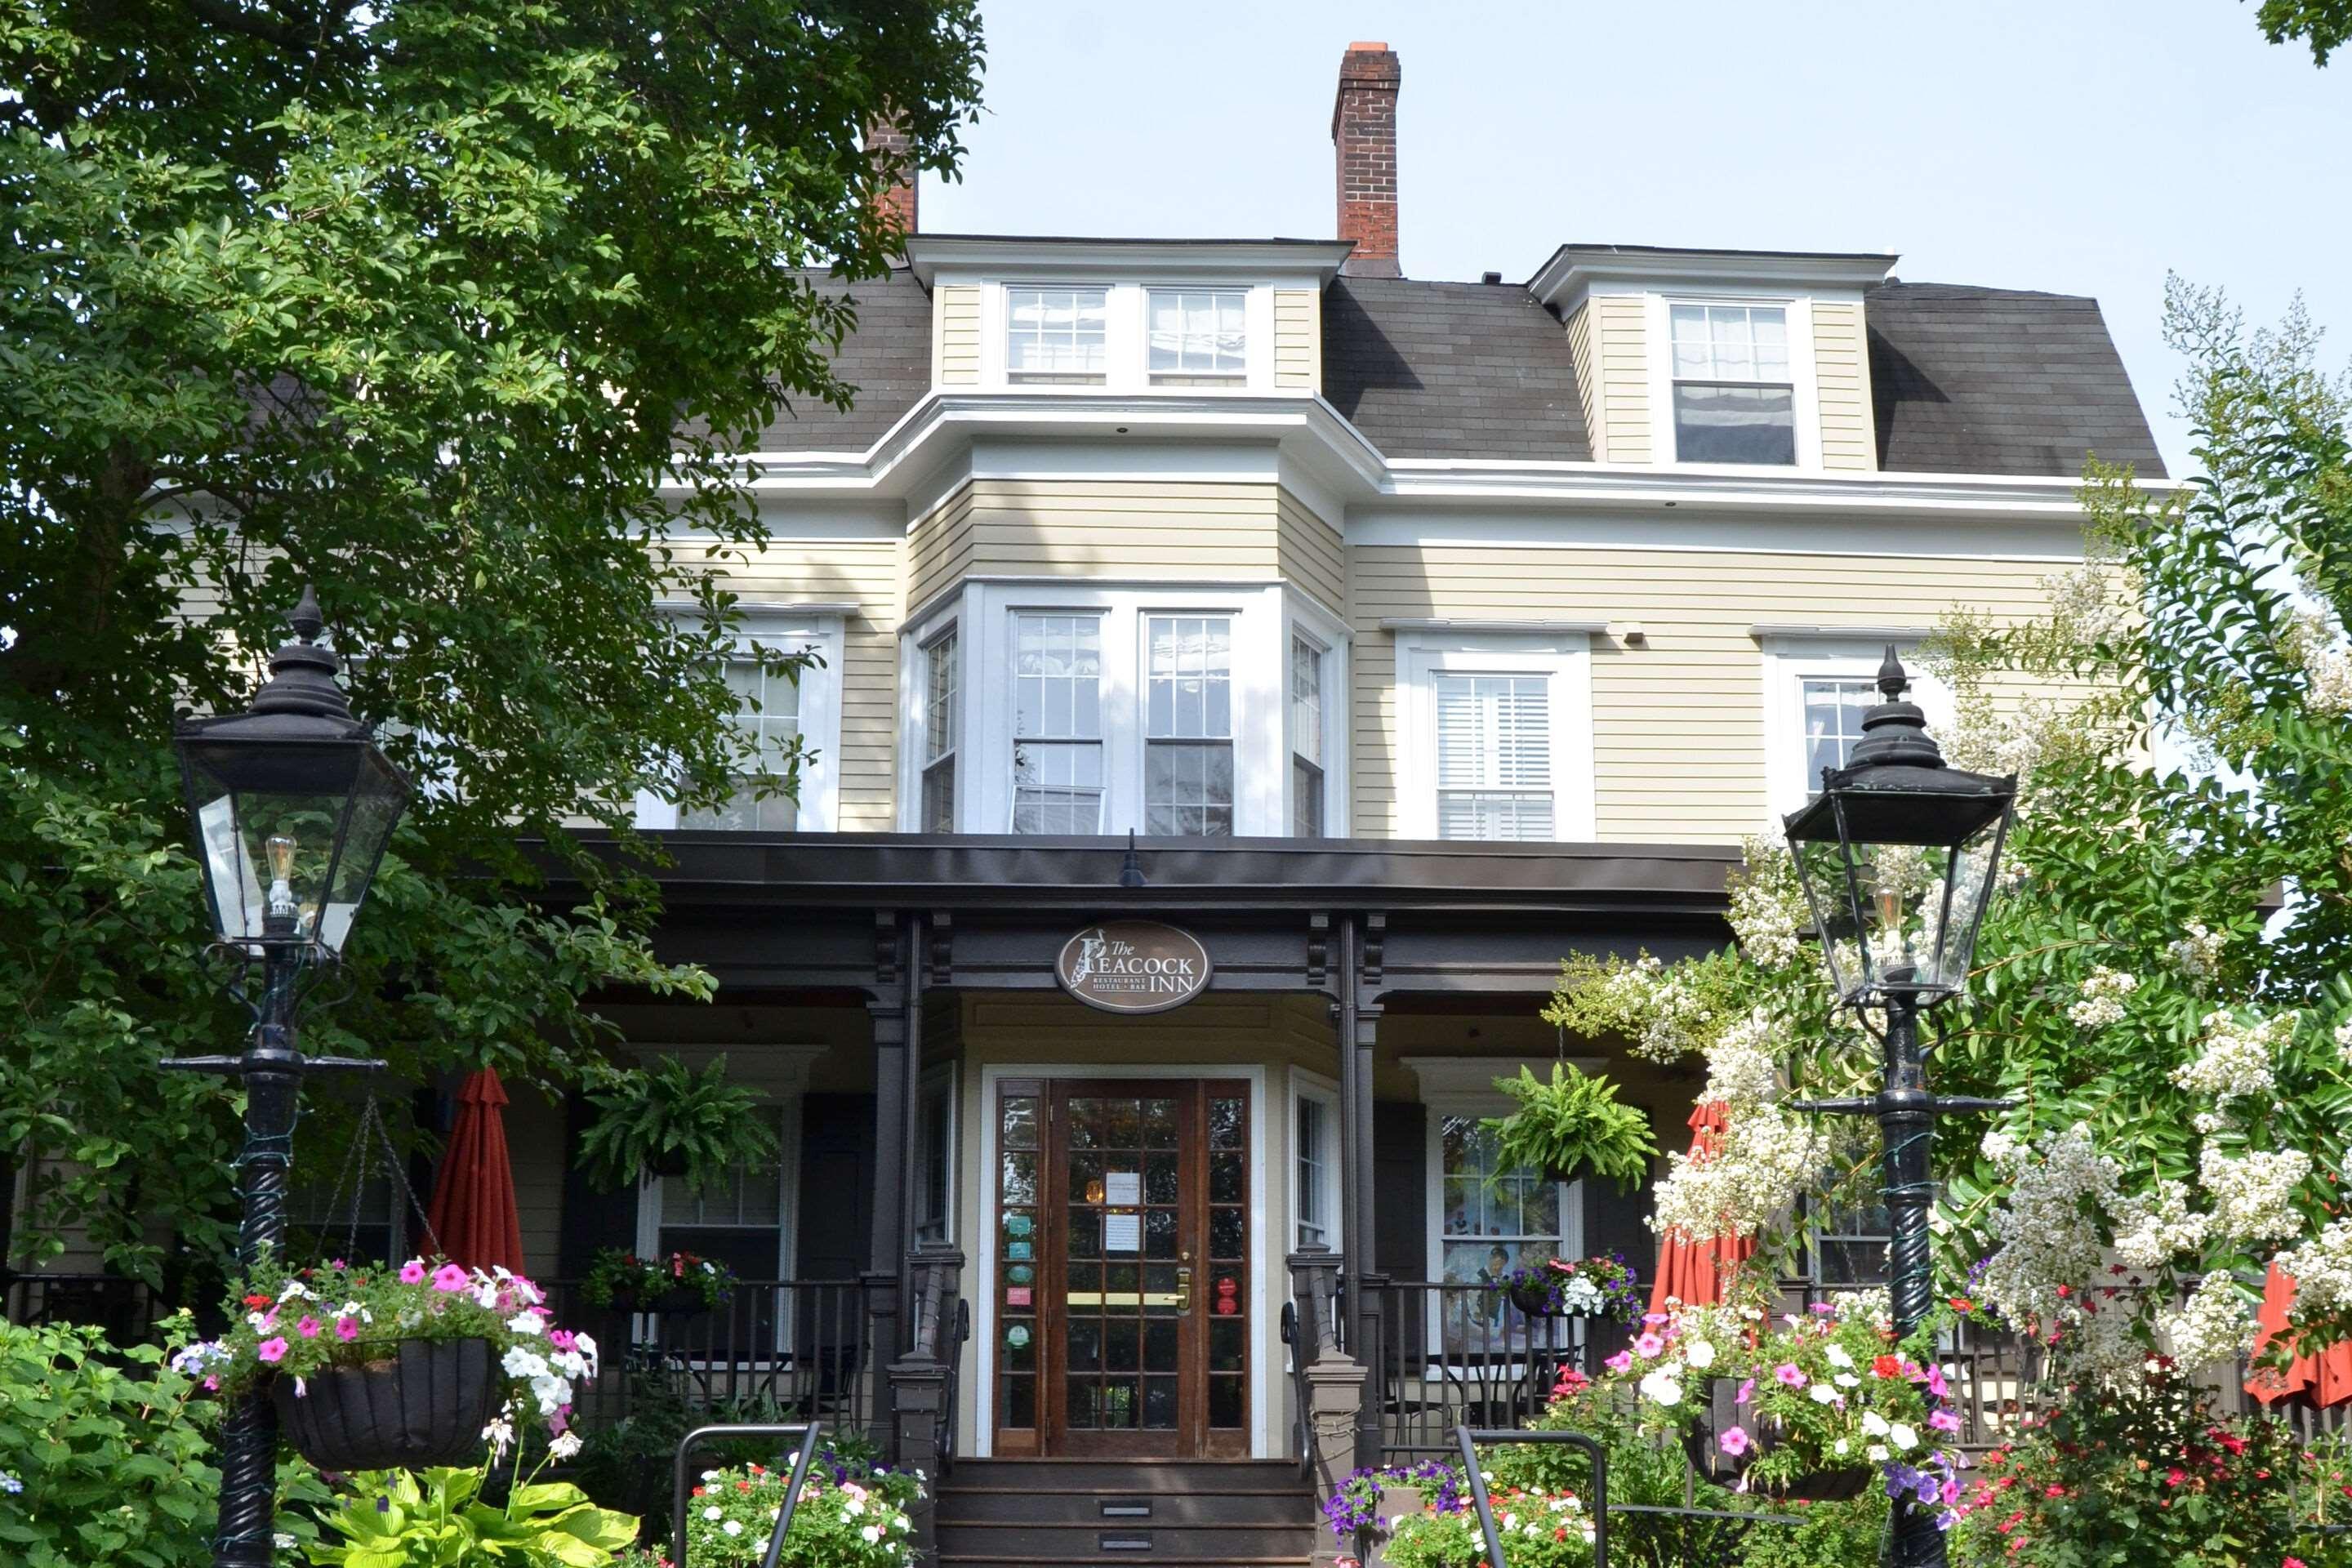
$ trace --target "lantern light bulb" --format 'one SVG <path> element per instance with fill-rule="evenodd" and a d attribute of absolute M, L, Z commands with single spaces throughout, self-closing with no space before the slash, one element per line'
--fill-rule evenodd
<path fill-rule="evenodd" d="M 272 879 L 268 897 L 268 914 L 274 919 L 294 919 L 298 913 L 298 906 L 290 886 L 296 846 L 296 840 L 289 836 L 278 835 L 268 837 L 265 847 Z"/>

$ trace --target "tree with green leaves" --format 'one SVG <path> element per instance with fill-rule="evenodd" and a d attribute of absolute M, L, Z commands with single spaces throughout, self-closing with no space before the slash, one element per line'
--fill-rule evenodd
<path fill-rule="evenodd" d="M 303 584 L 317 584 L 354 703 L 419 789 L 350 950 L 350 999 L 307 1019 L 310 1048 L 388 1056 L 403 1079 L 484 1063 L 548 1084 L 616 1071 L 589 998 L 603 989 L 707 997 L 709 977 L 652 955 L 650 883 L 580 843 L 583 823 L 631 845 L 630 804 L 642 788 L 708 805 L 751 766 L 721 665 L 737 643 L 725 572 L 764 546 L 744 454 L 790 400 L 849 405 L 830 357 L 900 239 L 877 196 L 919 169 L 953 174 L 977 100 L 982 39 L 971 0 L 814 0 L 811 3 L 190 0 L 105 5 L 5 0 L 0 11 L 0 1160 L 43 1171 L 14 1251 L 38 1258 L 79 1229 L 117 1267 L 153 1276 L 173 1247 L 207 1258 L 226 1248 L 234 1119 L 217 1083 L 159 1076 L 160 1058 L 233 1047 L 244 1024 L 197 963 L 202 906 L 168 744 L 175 710 L 241 707 Z M 534 843 L 591 888 L 576 909 L 541 903 Z"/>
<path fill-rule="evenodd" d="M 1937 1147 L 1946 1293 L 2032 1327 L 2093 1368 L 2132 1365 L 2153 1342 L 2199 1366 L 2247 1347 L 2252 1289 L 2273 1259 L 2301 1281 L 2298 1317 L 2325 1336 L 2352 1328 L 2352 1221 L 2335 1218 L 2352 1120 L 2352 535 L 2347 384 L 2317 369 L 2317 335 L 2299 312 L 2275 331 L 2250 332 L 2219 296 L 2173 284 L 2168 332 L 2192 364 L 2183 400 L 2200 432 L 2194 479 L 2158 488 L 2094 462 L 2084 486 L 2088 559 L 2046 583 L 2052 616 L 2012 624 L 1957 613 L 1933 650 L 1961 710 L 1944 749 L 1958 766 L 2021 775 L 2020 809 L 1966 994 L 1934 1013 L 1930 1074 L 1939 1091 L 2013 1099 L 2017 1107 L 1980 1123 L 1948 1119 Z M 1877 1184 L 1875 1135 L 1791 1109 L 1791 1099 L 1867 1091 L 1878 1059 L 1864 1020 L 1837 1010 L 1784 846 L 1757 839 L 1732 895 L 1738 948 L 1673 966 L 1651 961 L 1571 963 L 1553 1003 L 1554 1020 L 1588 1032 L 1622 1032 L 1654 1057 L 1698 1053 L 1728 1118 L 1721 1152 L 1702 1163 L 1677 1157 L 1658 1197 L 1659 1226 L 1700 1237 L 1737 1231 L 1790 1245 L 1799 1194 L 1864 1203 Z"/>
<path fill-rule="evenodd" d="M 2267 40 L 2275 45 L 2300 38 L 2308 42 L 2316 64 L 2325 68 L 2335 49 L 2352 40 L 2352 0 L 2262 0 L 2256 19 Z"/>

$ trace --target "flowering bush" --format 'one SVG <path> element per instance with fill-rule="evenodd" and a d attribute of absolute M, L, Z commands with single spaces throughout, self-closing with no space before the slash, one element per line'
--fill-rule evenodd
<path fill-rule="evenodd" d="M 469 1270 L 452 1263 L 413 1258 L 401 1265 L 350 1266 L 339 1261 L 324 1268 L 290 1270 L 268 1262 L 254 1270 L 228 1304 L 231 1329 L 222 1340 L 191 1345 L 173 1357 L 175 1370 L 202 1378 L 205 1388 L 235 1394 L 274 1376 L 290 1377 L 299 1396 L 308 1379 L 332 1366 L 362 1364 L 383 1358 L 393 1342 L 484 1338 L 496 1348 L 509 1400 L 527 1399 L 554 1433 L 567 1426 L 576 1381 L 596 1376 L 599 1352 L 593 1337 L 551 1327 L 541 1292 L 530 1281 L 503 1270 Z"/>
<path fill-rule="evenodd" d="M 1573 1260 L 1550 1259 L 1539 1265 L 1515 1268 L 1489 1282 L 1488 1289 L 1506 1293 L 1516 1301 L 1542 1296 L 1544 1310 L 1552 1315 L 1614 1318 L 1628 1321 L 1641 1310 L 1642 1300 L 1635 1287 L 1635 1275 L 1620 1254 Z"/>
<path fill-rule="evenodd" d="M 2274 1418 L 2221 1421 L 2211 1412 L 2212 1398 L 2168 1358 L 2147 1358 L 2136 1380 L 2083 1385 L 2016 1444 L 1987 1454 L 1961 1501 L 1956 1555 L 1961 1563 L 2013 1563 L 2024 1568 L 2074 1568 L 2084 1563 L 2143 1563 L 2176 1568 L 2265 1568 L 2305 1560 L 2315 1566 L 2329 1559 L 2295 1518 L 2288 1484 L 2295 1465 L 2290 1428 Z"/>
<path fill-rule="evenodd" d="M 688 1251 L 675 1251 L 662 1258 L 643 1259 L 624 1248 L 602 1248 L 595 1254 L 583 1284 L 583 1294 L 593 1306 L 632 1308 L 656 1300 L 672 1292 L 690 1292 L 706 1308 L 714 1308 L 731 1295 L 738 1277 L 724 1264 Z"/>
<path fill-rule="evenodd" d="M 1582 1568 L 1592 1562 L 1593 1524 L 1581 1500 L 1572 1490 L 1497 1486 L 1490 1489 L 1489 1500 L 1507 1568 Z M 1457 1568 L 1486 1563 L 1479 1519 L 1466 1491 L 1432 1499 L 1424 1511 L 1398 1519 L 1382 1552 L 1390 1568 Z"/>
<path fill-rule="evenodd" d="M 811 1568 L 900 1568 L 913 1561 L 911 1510 L 926 1495 L 919 1473 L 874 1466 L 829 1452 L 821 1452 L 805 1478 L 788 1535 L 783 1561 Z M 788 1475 L 757 1465 L 704 1471 L 688 1507 L 688 1568 L 727 1568 L 761 1560 L 782 1507 Z"/>
<path fill-rule="evenodd" d="M 1958 1494 L 1955 1457 L 1938 1445 L 1959 1426 L 1958 1416 L 1933 1405 L 1948 1392 L 1943 1370 L 1921 1359 L 1927 1335 L 1906 1345 L 1895 1342 L 1881 1298 L 1861 1293 L 1773 1321 L 1757 1306 L 1696 1309 L 1676 1315 L 1650 1315 L 1631 1347 L 1605 1359 L 1605 1376 L 1585 1390 L 1567 1389 L 1568 1400 L 1615 1398 L 1632 1384 L 1638 1426 L 1655 1434 L 1678 1436 L 1705 1446 L 1706 1458 L 1718 1474 L 1738 1473 L 1737 1490 L 1783 1490 L 1800 1477 L 1866 1467 L 1875 1469 L 1889 1497 L 1905 1496 L 1946 1514 Z M 1733 1384 L 1734 1424 L 1711 1426 L 1710 1385 Z"/>
<path fill-rule="evenodd" d="M 1380 1512 L 1385 1489 L 1410 1488 L 1421 1490 L 1427 1505 L 1448 1510 L 1461 1495 L 1462 1477 L 1455 1468 L 1432 1458 L 1411 1465 L 1355 1468 L 1322 1505 L 1322 1515 L 1341 1547 L 1353 1546 L 1365 1532 L 1386 1532 L 1391 1521 Z"/>

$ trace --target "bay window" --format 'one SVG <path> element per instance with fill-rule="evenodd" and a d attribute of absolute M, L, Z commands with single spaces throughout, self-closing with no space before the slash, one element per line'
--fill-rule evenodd
<path fill-rule="evenodd" d="M 953 623 L 923 647 L 923 752 L 919 830 L 932 834 L 954 830 L 957 747 L 961 728 L 960 674 L 958 667 L 958 637 Z"/>
<path fill-rule="evenodd" d="M 1099 615 L 1023 615 L 1016 617 L 1013 829 L 1015 833 L 1090 835 L 1101 832 L 1104 765 L 1101 722 L 1102 646 Z"/>
<path fill-rule="evenodd" d="M 1325 649 L 1308 637 L 1294 632 L 1291 641 L 1290 670 L 1291 833 L 1298 837 L 1325 837 L 1326 795 L 1323 688 Z"/>
<path fill-rule="evenodd" d="M 1234 780 L 1232 736 L 1232 622 L 1228 616 L 1154 616 L 1149 618 L 1145 773 L 1146 833 L 1160 837 L 1233 837 Z"/>

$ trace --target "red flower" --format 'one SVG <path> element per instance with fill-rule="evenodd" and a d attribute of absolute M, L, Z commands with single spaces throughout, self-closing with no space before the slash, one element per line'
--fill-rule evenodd
<path fill-rule="evenodd" d="M 254 1293 L 243 1297 L 243 1304 L 251 1309 L 261 1310 L 268 1308 L 272 1303 L 272 1298 L 265 1294 Z"/>
<path fill-rule="evenodd" d="M 1892 1354 L 1881 1354 L 1873 1359 L 1872 1369 L 1874 1375 L 1881 1378 L 1894 1378 L 1902 1375 L 1905 1364 L 1899 1356 Z"/>
<path fill-rule="evenodd" d="M 2056 1288 L 2056 1294 L 2061 1300 L 2069 1298 L 2073 1292 L 2071 1287 L 2066 1285 L 2061 1285 Z"/>
<path fill-rule="evenodd" d="M 1961 1313 L 1970 1313 L 1973 1310 L 1973 1302 L 1967 1297 L 1955 1297 L 1950 1299 L 1948 1303 L 1953 1310 Z"/>
<path fill-rule="evenodd" d="M 2165 1483 L 2169 1487 L 2177 1488 L 2182 1485 L 2187 1479 L 2186 1472 L 2177 1466 L 2168 1470 Z"/>

